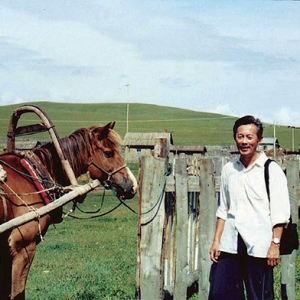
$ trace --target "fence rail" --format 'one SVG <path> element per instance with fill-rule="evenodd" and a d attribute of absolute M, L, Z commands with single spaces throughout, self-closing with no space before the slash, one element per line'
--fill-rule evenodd
<path fill-rule="evenodd" d="M 169 299 L 171 295 L 174 300 L 186 299 L 188 290 L 194 287 L 198 288 L 199 300 L 208 299 L 209 287 L 209 277 L 211 265 L 209 250 L 213 238 L 215 226 L 215 213 L 218 205 L 219 189 L 219 181 L 221 170 L 227 159 L 223 157 L 206 158 L 200 157 L 193 158 L 181 155 L 169 158 L 169 152 L 160 150 L 153 156 L 140 157 L 140 167 L 139 225 L 138 240 L 137 273 L 136 283 L 137 293 L 137 299 L 145 300 L 160 299 Z M 295 266 L 296 250 L 292 254 L 282 258 L 282 277 L 281 282 L 283 290 L 287 291 L 288 299 L 295 299 Z M 299 161 L 288 161 L 287 166 L 287 174 L 292 208 L 294 220 L 298 219 L 299 185 Z M 158 149 L 163 149 L 163 139 L 158 139 Z M 172 165 L 172 173 L 167 176 L 168 164 Z"/>

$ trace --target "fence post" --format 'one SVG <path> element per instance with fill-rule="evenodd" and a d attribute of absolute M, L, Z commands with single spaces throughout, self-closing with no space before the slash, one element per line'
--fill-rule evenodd
<path fill-rule="evenodd" d="M 208 299 L 209 289 L 209 277 L 211 265 L 212 264 L 210 259 L 209 252 L 210 247 L 213 239 L 216 218 L 215 215 L 217 207 L 217 200 L 215 191 L 214 174 L 214 165 L 212 159 L 201 159 L 200 162 L 200 223 L 199 252 L 199 300 Z"/>
<path fill-rule="evenodd" d="M 295 279 L 296 257 L 296 251 L 295 249 L 291 255 L 285 255 L 281 256 L 281 291 L 282 299 L 294 300 L 296 299 L 295 290 Z M 291 206 L 291 213 L 293 222 L 297 224 L 298 222 L 298 209 L 299 177 L 299 161 L 295 160 L 287 161 L 287 175 L 289 194 Z"/>
<path fill-rule="evenodd" d="M 187 256 L 188 240 L 188 201 L 187 194 L 188 196 L 187 187 L 187 166 L 185 158 L 177 158 L 175 166 L 176 190 L 176 214 L 177 218 L 176 227 L 176 246 L 175 250 L 176 256 L 176 268 L 175 272 L 174 293 L 174 300 L 179 300 L 186 299 L 187 291 L 188 258 Z"/>
<path fill-rule="evenodd" d="M 165 173 L 167 169 L 167 151 L 164 150 L 167 143 L 167 139 L 157 139 L 154 151 L 154 156 L 141 156 L 139 162 L 139 200 L 138 237 L 137 272 L 136 280 L 137 284 L 136 290 L 137 298 L 143 300 L 163 299 L 163 259 L 162 255 L 163 231 L 165 212 L 164 190 L 165 188 Z"/>

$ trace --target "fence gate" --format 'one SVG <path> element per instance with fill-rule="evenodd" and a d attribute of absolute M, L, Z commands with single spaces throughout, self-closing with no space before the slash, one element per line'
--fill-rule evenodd
<path fill-rule="evenodd" d="M 137 298 L 142 300 L 167 299 L 171 296 L 176 300 L 186 299 L 188 290 L 199 284 L 198 288 L 202 299 L 208 298 L 209 284 L 208 280 L 211 263 L 209 256 L 209 249 L 213 237 L 215 225 L 215 213 L 218 202 L 216 184 L 217 174 L 213 167 L 217 164 L 212 159 L 196 157 L 195 158 L 183 156 L 167 158 L 167 152 L 156 151 L 154 156 L 140 158 L 140 185 L 139 208 L 140 212 L 139 225 L 137 281 Z M 163 148 L 160 144 L 158 148 Z M 159 143 L 164 142 L 160 139 Z"/>
<path fill-rule="evenodd" d="M 220 171 L 228 159 L 224 157 L 211 158 L 194 157 L 182 155 L 171 157 L 166 147 L 166 141 L 162 139 L 157 139 L 154 155 L 140 158 L 139 167 L 139 214 L 138 247 L 136 285 L 136 294 L 138 300 L 168 299 L 181 300 L 187 298 L 189 291 L 193 291 L 194 286 L 198 289 L 199 300 L 208 299 L 209 285 L 209 274 L 211 265 L 209 251 L 213 238 L 215 227 L 215 214 L 218 204 Z M 295 284 L 296 250 L 290 255 L 281 256 L 281 276 L 280 280 L 282 299 L 296 300 Z M 299 192 L 299 160 L 290 159 L 286 165 L 288 183 L 293 220 L 298 220 Z"/>

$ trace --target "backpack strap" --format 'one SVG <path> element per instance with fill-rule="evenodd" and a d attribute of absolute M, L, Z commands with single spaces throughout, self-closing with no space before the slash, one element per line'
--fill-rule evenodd
<path fill-rule="evenodd" d="M 269 164 L 274 160 L 269 159 L 265 162 L 264 167 L 264 175 L 266 187 L 267 192 L 269 201 L 270 201 L 270 197 L 269 184 Z"/>
<path fill-rule="evenodd" d="M 270 198 L 269 181 L 269 164 L 274 160 L 269 159 L 265 162 L 264 167 L 264 173 L 266 188 L 268 196 L 269 201 L 270 203 Z M 291 224 L 292 222 L 292 216 L 290 216 L 289 221 Z"/>

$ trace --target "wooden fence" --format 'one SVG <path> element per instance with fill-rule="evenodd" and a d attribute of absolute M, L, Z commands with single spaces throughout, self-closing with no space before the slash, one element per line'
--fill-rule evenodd
<path fill-rule="evenodd" d="M 208 299 L 211 262 L 209 252 L 213 237 L 216 219 L 215 214 L 218 205 L 219 185 L 219 180 L 222 167 L 228 158 L 223 157 L 212 158 L 196 157 L 186 157 L 182 155 L 170 158 L 164 139 L 158 139 L 154 152 L 154 156 L 140 158 L 140 169 L 139 180 L 140 184 L 139 207 L 139 220 L 137 268 L 136 283 L 137 298 L 142 300 L 167 299 L 181 300 L 187 298 L 189 292 L 197 287 L 199 300 Z M 281 283 L 283 292 L 286 291 L 289 300 L 295 299 L 295 268 L 296 250 L 290 255 L 282 257 Z M 287 173 L 294 220 L 298 220 L 299 168 L 299 161 L 289 161 L 287 165 Z"/>

